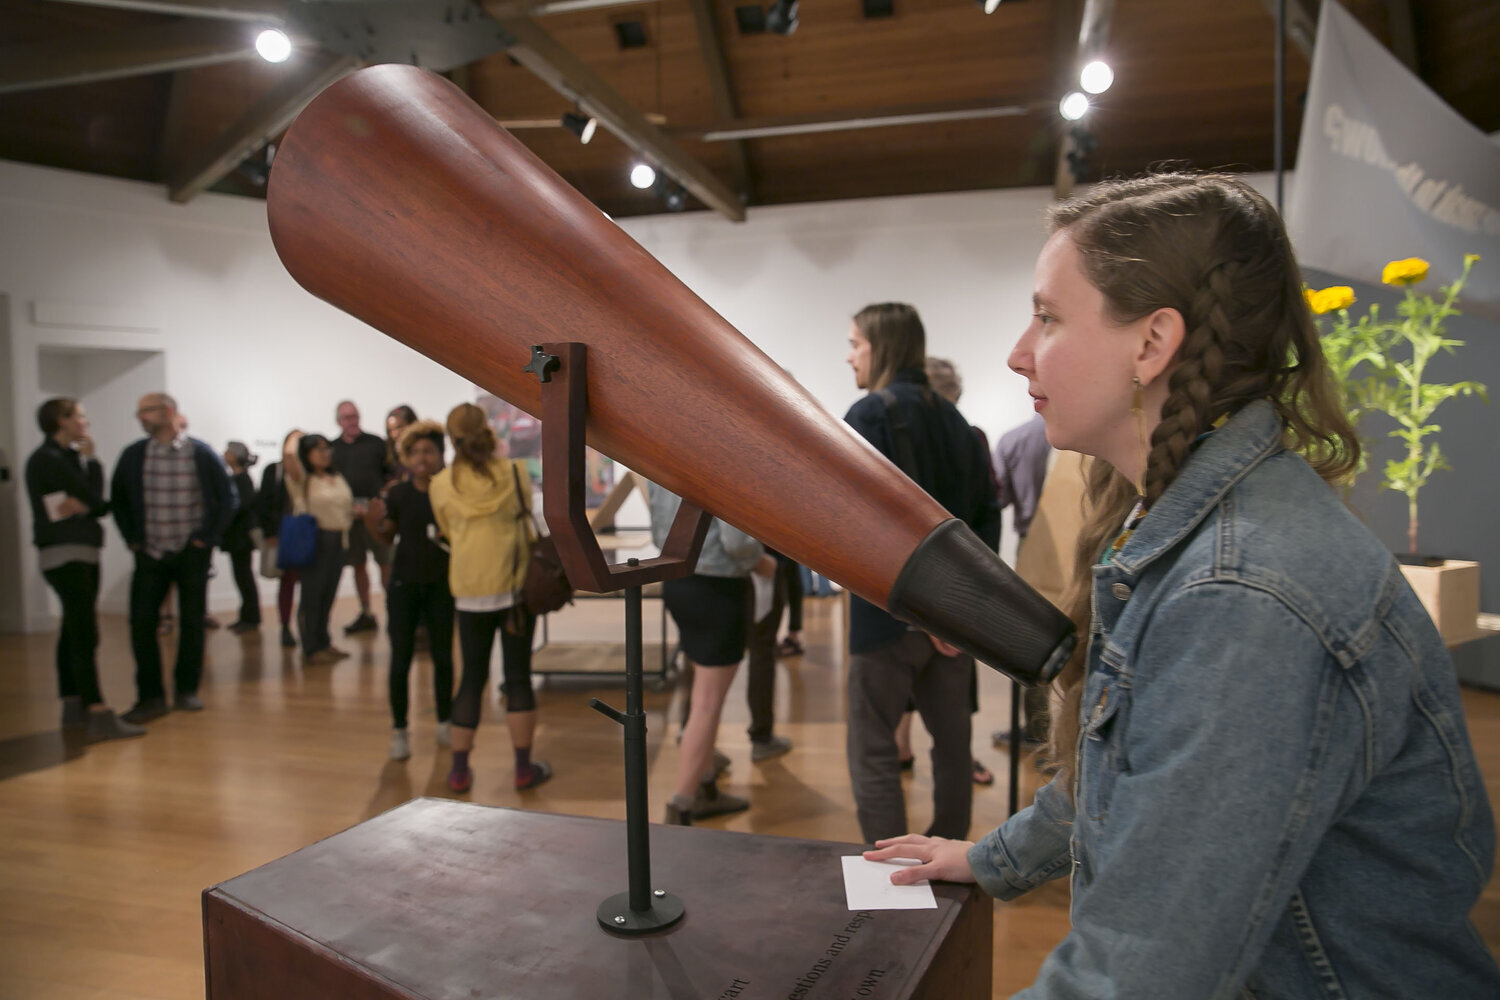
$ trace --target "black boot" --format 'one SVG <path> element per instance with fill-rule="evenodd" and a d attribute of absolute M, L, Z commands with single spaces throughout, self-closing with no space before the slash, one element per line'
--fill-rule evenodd
<path fill-rule="evenodd" d="M 113 711 L 106 707 L 98 706 L 88 711 L 87 728 L 87 736 L 89 743 L 134 737 L 145 735 L 147 731 L 145 727 L 127 722 L 117 717 Z"/>

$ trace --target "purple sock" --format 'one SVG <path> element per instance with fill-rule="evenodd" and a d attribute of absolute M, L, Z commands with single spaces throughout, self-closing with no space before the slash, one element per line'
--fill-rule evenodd
<path fill-rule="evenodd" d="M 515 762 L 515 768 L 517 775 L 524 776 L 529 775 L 531 766 L 530 762 L 531 754 L 531 749 L 529 748 L 514 748 Z"/>
<path fill-rule="evenodd" d="M 453 755 L 452 771 L 460 773 L 468 770 L 468 760 L 470 751 L 460 751 L 454 750 Z"/>

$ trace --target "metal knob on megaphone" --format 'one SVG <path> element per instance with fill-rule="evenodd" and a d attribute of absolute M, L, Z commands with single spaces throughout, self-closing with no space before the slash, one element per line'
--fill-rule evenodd
<path fill-rule="evenodd" d="M 540 384 L 523 370 L 535 344 L 562 340 L 587 344 L 588 442 L 595 448 L 863 597 L 1028 684 L 1048 680 L 1061 668 L 1075 641 L 1070 621 L 1020 579 L 967 528 L 821 405 L 803 388 L 449 81 L 414 67 L 386 64 L 356 72 L 328 88 L 301 113 L 279 147 L 267 194 L 272 241 L 289 272 L 305 289 L 533 415 L 540 414 Z"/>

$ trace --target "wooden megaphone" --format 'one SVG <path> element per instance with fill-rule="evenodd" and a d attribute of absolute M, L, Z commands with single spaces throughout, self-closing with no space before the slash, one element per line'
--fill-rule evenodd
<path fill-rule="evenodd" d="M 411 66 L 383 65 L 362 70 L 329 87 L 302 112 L 278 149 L 267 198 L 273 244 L 292 276 L 306 289 L 533 415 L 540 415 L 540 385 L 524 368 L 536 343 L 574 340 L 587 346 L 588 441 L 593 447 L 903 619 L 964 649 L 1027 684 L 1051 679 L 1076 642 L 1070 621 L 1023 582 L 967 528 L 840 421 L 611 221 L 444 78 Z"/>

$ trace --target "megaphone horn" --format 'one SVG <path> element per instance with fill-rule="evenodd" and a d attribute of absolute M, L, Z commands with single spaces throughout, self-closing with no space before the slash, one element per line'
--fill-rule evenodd
<path fill-rule="evenodd" d="M 330 86 L 301 113 L 278 149 L 267 196 L 272 241 L 289 272 L 307 290 L 535 416 L 540 412 L 540 383 L 524 371 L 534 344 L 567 341 L 587 344 L 588 437 L 590 445 L 863 597 L 1028 684 L 1051 679 L 1075 642 L 1070 621 L 1023 582 L 965 526 L 861 439 L 635 242 L 447 80 L 411 66 L 383 65 L 361 70 Z"/>

